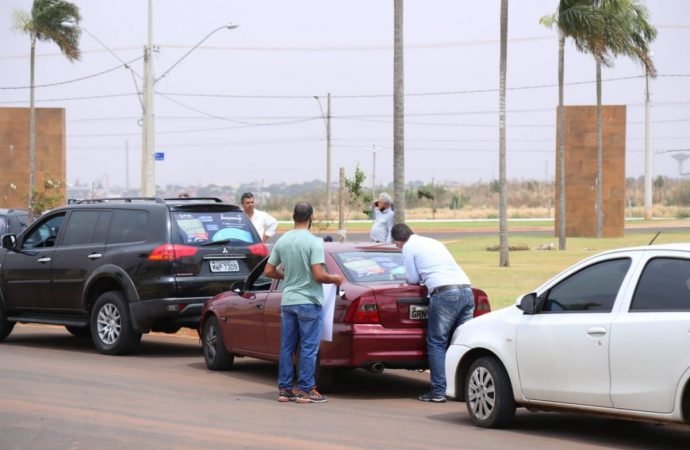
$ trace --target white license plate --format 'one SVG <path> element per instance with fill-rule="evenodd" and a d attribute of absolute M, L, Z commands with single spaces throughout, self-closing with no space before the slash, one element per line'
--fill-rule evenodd
<path fill-rule="evenodd" d="M 210 268 L 211 272 L 237 272 L 240 270 L 239 266 L 238 261 L 234 260 L 210 260 Z"/>
<path fill-rule="evenodd" d="M 428 319 L 428 306 L 424 305 L 410 305 L 409 310 L 409 319 L 414 320 L 424 320 Z"/>

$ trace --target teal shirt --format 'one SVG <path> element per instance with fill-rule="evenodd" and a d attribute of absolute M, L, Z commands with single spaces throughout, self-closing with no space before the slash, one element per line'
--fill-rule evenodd
<path fill-rule="evenodd" d="M 310 267 L 315 264 L 323 264 L 325 261 L 323 241 L 312 234 L 307 230 L 290 230 L 279 238 L 272 250 L 268 262 L 276 267 L 282 263 L 284 267 L 285 278 L 281 305 L 317 304 L 322 305 L 324 301 L 322 285 L 314 279 Z"/>

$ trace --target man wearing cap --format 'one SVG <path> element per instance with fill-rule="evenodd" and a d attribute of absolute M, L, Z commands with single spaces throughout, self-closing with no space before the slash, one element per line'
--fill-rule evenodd
<path fill-rule="evenodd" d="M 372 206 L 374 221 L 370 233 L 370 237 L 373 242 L 382 243 L 392 243 L 391 232 L 394 222 L 394 214 L 392 208 L 391 209 L 392 200 L 389 194 L 385 193 L 381 193 L 377 201 L 374 202 Z"/>
<path fill-rule="evenodd" d="M 469 278 L 455 260 L 444 244 L 434 239 L 417 235 L 405 224 L 399 223 L 392 228 L 391 234 L 396 246 L 401 248 L 407 281 L 412 284 L 424 284 L 428 290 L 429 299 L 427 333 L 427 347 L 431 387 L 429 392 L 419 396 L 420 401 L 442 403 L 446 401 L 445 354 L 454 331 L 459 326 L 473 317 L 474 309 L 474 297 Z"/>

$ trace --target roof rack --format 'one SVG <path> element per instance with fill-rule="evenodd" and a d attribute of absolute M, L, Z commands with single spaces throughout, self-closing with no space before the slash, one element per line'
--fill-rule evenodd
<path fill-rule="evenodd" d="M 217 197 L 175 197 L 171 198 L 165 198 L 164 201 L 169 202 L 191 202 L 210 201 L 216 203 L 223 203 L 223 200 Z"/>
<path fill-rule="evenodd" d="M 125 203 L 142 202 L 146 202 L 165 203 L 165 201 L 158 197 L 115 197 L 111 198 L 101 198 L 85 199 L 76 201 L 73 203 L 80 204 L 89 204 L 117 202 Z"/>

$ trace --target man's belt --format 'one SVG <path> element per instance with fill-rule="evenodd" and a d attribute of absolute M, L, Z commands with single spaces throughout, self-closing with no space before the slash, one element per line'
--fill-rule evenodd
<path fill-rule="evenodd" d="M 455 284 L 453 285 L 446 285 L 440 286 L 435 288 L 431 291 L 430 296 L 432 295 L 439 294 L 446 291 L 466 288 L 471 286 L 467 284 Z"/>

